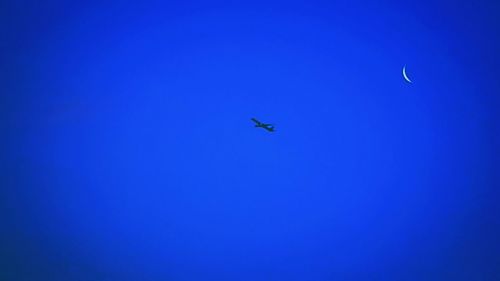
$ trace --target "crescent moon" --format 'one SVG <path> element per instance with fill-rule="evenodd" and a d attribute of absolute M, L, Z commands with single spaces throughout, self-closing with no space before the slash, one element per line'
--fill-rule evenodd
<path fill-rule="evenodd" d="M 406 64 L 403 68 L 402 73 L 404 78 L 408 83 L 412 83 L 412 82 L 409 78 L 406 72 Z"/>

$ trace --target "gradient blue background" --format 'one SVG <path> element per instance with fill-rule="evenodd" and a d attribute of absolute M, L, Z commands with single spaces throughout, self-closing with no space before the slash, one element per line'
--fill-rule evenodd
<path fill-rule="evenodd" d="M 499 166 L 500 129 L 499 32 L 500 1 L 427 1 L 265 1 L 261 2 L 135 1 L 2 1 L 0 8 L 1 171 L 0 206 L 0 280 L 12 281 L 237 280 L 317 281 L 330 280 L 500 281 Z M 276 124 L 276 134 L 252 126 L 251 117 Z M 405 83 L 400 72 L 404 64 L 414 84 Z"/>

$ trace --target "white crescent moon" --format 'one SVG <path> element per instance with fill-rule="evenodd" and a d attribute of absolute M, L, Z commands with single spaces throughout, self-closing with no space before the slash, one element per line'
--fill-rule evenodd
<path fill-rule="evenodd" d="M 412 83 L 412 82 L 407 75 L 406 70 L 406 64 L 403 68 L 402 73 L 404 78 L 408 83 Z"/>

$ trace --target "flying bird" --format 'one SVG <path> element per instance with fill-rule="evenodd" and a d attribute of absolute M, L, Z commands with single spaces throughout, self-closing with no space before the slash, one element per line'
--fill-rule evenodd
<path fill-rule="evenodd" d="M 270 132 L 274 132 L 275 130 L 273 125 L 271 124 L 269 124 L 263 123 L 254 118 L 251 118 L 252 121 L 256 123 L 255 127 L 259 127 L 264 129 Z"/>

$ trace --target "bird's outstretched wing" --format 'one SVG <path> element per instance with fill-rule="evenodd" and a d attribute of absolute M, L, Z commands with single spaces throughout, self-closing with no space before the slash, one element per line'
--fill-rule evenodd
<path fill-rule="evenodd" d="M 250 119 L 258 125 L 261 125 L 262 123 L 256 119 L 254 118 L 252 118 Z"/>
<path fill-rule="evenodd" d="M 270 132 L 274 132 L 275 131 L 274 126 L 263 126 L 261 127 Z"/>

